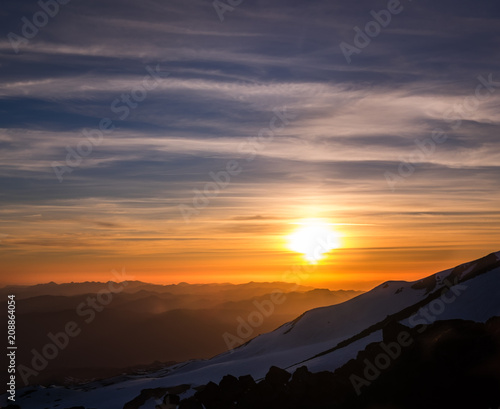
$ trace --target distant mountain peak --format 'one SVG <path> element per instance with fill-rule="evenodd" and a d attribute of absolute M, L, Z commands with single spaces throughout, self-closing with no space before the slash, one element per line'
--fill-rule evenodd
<path fill-rule="evenodd" d="M 34 390 L 22 403 L 23 408 L 38 409 L 40 401 L 53 403 L 69 396 L 90 407 L 101 409 L 121 409 L 126 402 L 124 391 L 131 397 L 140 395 L 142 390 L 153 390 L 158 387 L 172 387 L 189 383 L 192 389 L 218 380 L 229 374 L 235 377 L 249 374 L 257 381 L 264 379 L 272 365 L 292 373 L 305 364 L 310 372 L 335 371 L 355 359 L 361 351 L 368 351 L 370 345 L 378 345 L 388 336 L 397 336 L 404 331 L 419 333 L 420 328 L 438 326 L 445 330 L 462 323 L 488 323 L 492 318 L 500 316 L 500 299 L 497 294 L 500 283 L 500 251 L 483 257 L 434 274 L 412 282 L 402 281 L 388 281 L 343 303 L 309 310 L 271 332 L 259 335 L 259 324 L 255 326 L 255 317 L 260 317 L 259 322 L 269 318 L 270 310 L 256 309 L 248 317 L 242 315 L 231 335 L 236 335 L 246 342 L 238 347 L 206 360 L 192 360 L 140 375 L 140 379 L 124 375 L 104 382 L 100 382 L 85 390 L 71 391 L 54 388 Z M 105 394 L 111 397 L 100 405 L 95 405 Z M 244 332 L 257 335 L 253 338 L 244 336 Z"/>

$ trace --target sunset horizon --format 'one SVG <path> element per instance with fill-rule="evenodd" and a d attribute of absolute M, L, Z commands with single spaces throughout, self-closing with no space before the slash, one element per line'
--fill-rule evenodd
<path fill-rule="evenodd" d="M 123 266 L 117 266 L 101 274 L 82 273 L 82 279 L 72 279 L 68 281 L 64 279 L 54 279 L 26 281 L 13 280 L 0 283 L 0 287 L 17 286 L 15 285 L 28 286 L 53 283 L 57 284 L 80 283 L 90 282 L 105 283 L 109 281 L 119 282 L 138 281 L 149 284 L 162 285 L 197 284 L 197 285 L 224 284 L 238 285 L 252 283 L 271 283 L 275 282 L 296 284 L 300 286 L 315 288 L 326 288 L 330 290 L 356 290 L 367 291 L 387 281 L 416 281 L 424 278 L 453 266 L 457 266 L 467 261 L 485 256 L 493 252 L 477 252 L 468 258 L 450 258 L 450 261 L 442 261 L 438 264 L 434 261 L 428 261 L 429 268 L 417 267 L 415 272 L 408 272 L 408 266 L 402 265 L 404 272 L 396 268 L 394 272 L 380 275 L 378 279 L 367 280 L 373 273 L 360 274 L 353 270 L 355 279 L 339 278 L 334 281 L 319 281 L 316 276 L 329 269 L 329 265 L 313 265 L 304 260 L 300 255 L 296 257 L 298 263 L 290 266 L 280 274 L 258 274 L 262 279 L 255 279 L 256 275 L 239 275 L 239 279 L 235 281 L 235 275 L 230 272 L 226 275 L 213 275 L 207 280 L 204 274 L 191 274 L 188 281 L 185 275 L 168 274 L 168 279 L 161 279 L 156 276 L 148 276 L 138 271 L 129 271 Z M 384 270 L 384 263 L 379 266 Z"/>
<path fill-rule="evenodd" d="M 413 409 L 500 409 L 500 61 L 500 4 L 489 0 L 356 0 L 141 0 L 3 0 L 0 12 L 0 285 L 5 344 L 0 407 L 10 409 Z"/>

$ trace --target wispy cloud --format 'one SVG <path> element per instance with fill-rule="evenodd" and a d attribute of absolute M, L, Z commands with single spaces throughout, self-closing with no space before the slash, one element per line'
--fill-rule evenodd
<path fill-rule="evenodd" d="M 163 267 L 170 271 L 235 270 L 238 266 L 237 257 L 262 255 L 256 269 L 275 273 L 289 261 L 280 240 L 294 221 L 303 217 L 325 217 L 345 232 L 350 249 L 370 249 L 364 265 L 342 258 L 346 270 L 382 262 L 371 249 L 417 248 L 427 252 L 463 248 L 464 241 L 476 252 L 499 241 L 493 227 L 499 220 L 498 207 L 500 145 L 498 139 L 500 88 L 475 109 L 462 112 L 460 128 L 453 128 L 446 115 L 474 94 L 479 74 L 500 81 L 498 5 L 482 0 L 474 8 L 466 2 L 414 2 L 348 66 L 337 44 L 352 40 L 354 27 L 366 24 L 375 5 L 367 0 L 349 4 L 319 0 L 304 2 L 246 2 L 226 16 L 222 25 L 210 1 L 127 1 L 71 2 L 16 54 L 6 36 L 10 32 L 21 33 L 23 16 L 32 17 L 37 5 L 7 0 L 2 18 L 0 101 L 0 203 L 0 231 L 9 237 L 0 243 L 6 267 L 27 275 L 36 270 L 28 254 L 49 270 L 60 256 L 66 269 L 75 260 L 95 272 L 98 267 L 89 257 L 107 261 L 122 257 L 156 275 Z M 229 160 L 238 160 L 243 170 L 188 227 L 176 209 L 209 181 L 209 173 L 223 170 Z M 97 127 L 102 118 L 110 118 L 116 127 L 61 184 L 53 173 L 52 162 L 64 163 L 69 148 L 77 148 L 84 130 Z M 438 128 L 448 133 L 447 141 L 416 163 L 417 171 L 392 193 L 388 188 L 383 172 L 392 171 Z M 158 64 L 166 78 L 122 121 L 111 105 L 140 84 L 148 66 Z M 267 126 L 276 107 L 285 108 L 297 118 L 260 150 L 253 161 L 247 161 L 239 146 Z"/>

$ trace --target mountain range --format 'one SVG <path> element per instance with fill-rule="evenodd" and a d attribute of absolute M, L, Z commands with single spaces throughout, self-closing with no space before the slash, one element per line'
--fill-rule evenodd
<path fill-rule="evenodd" d="M 191 360 L 144 373 L 131 374 L 69 387 L 54 386 L 50 387 L 30 386 L 18 391 L 18 403 L 22 409 L 41 408 L 149 409 L 170 407 L 168 401 L 175 398 L 181 401 L 180 408 L 197 408 L 216 409 L 253 407 L 326 408 L 390 408 L 439 407 L 443 408 L 472 407 L 486 409 L 500 406 L 500 251 L 413 282 L 389 281 L 342 303 L 311 309 L 270 332 L 253 337 L 248 341 L 210 359 Z M 274 314 L 280 299 L 262 300 L 246 318 L 227 337 L 240 339 L 256 322 L 258 314 L 265 320 Z M 433 372 L 448 375 L 437 383 Z M 468 399 L 469 395 L 475 399 L 473 407 Z M 442 404 L 447 399 L 455 405 Z"/>
<path fill-rule="evenodd" d="M 240 317 L 247 317 L 261 303 L 268 303 L 272 296 L 278 294 L 286 298 L 286 302 L 276 306 L 272 315 L 238 341 L 237 345 L 242 344 L 260 333 L 270 332 L 308 309 L 339 303 L 358 295 L 360 291 L 331 291 L 287 283 L 199 284 L 156 285 L 135 281 L 102 283 L 96 282 L 58 284 L 50 283 L 31 286 L 11 286 L 0 290 L 5 300 L 9 294 L 16 294 L 16 336 L 20 346 L 17 352 L 17 364 L 28 368 L 32 366 L 33 357 L 47 345 L 52 343 L 50 337 L 62 333 L 69 322 L 74 322 L 78 327 L 78 337 L 72 337 L 67 346 L 59 351 L 57 358 L 48 360 L 45 368 L 30 374 L 27 378 L 29 384 L 49 385 L 53 383 L 68 385 L 133 372 L 150 370 L 186 360 L 210 358 L 229 349 L 223 335 L 233 333 L 239 324 Z"/>

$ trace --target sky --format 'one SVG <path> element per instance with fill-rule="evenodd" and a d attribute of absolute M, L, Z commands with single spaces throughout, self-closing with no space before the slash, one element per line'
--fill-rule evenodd
<path fill-rule="evenodd" d="M 500 4 L 488 0 L 464 1 L 391 0 L 387 1 L 263 0 L 176 0 L 24 1 L 4 0 L 0 12 L 0 285 L 115 279 L 111 271 L 126 271 L 129 278 L 156 283 L 282 281 L 332 288 L 368 289 L 385 280 L 414 280 L 500 249 L 499 221 L 500 145 L 498 137 L 500 90 Z M 287 236 L 306 219 L 322 219 L 340 238 L 341 246 L 313 265 L 308 265 L 303 256 L 287 247 Z"/>

